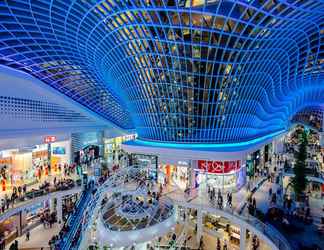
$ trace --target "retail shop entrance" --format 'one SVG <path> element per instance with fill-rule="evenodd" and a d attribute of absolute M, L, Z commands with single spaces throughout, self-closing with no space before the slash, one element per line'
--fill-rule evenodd
<path fill-rule="evenodd" d="M 149 169 L 149 177 L 156 181 L 158 180 L 158 156 L 154 155 L 143 154 L 137 153 L 131 153 L 129 159 L 129 164 L 130 166 L 135 165 L 146 167 L 150 168 Z"/>

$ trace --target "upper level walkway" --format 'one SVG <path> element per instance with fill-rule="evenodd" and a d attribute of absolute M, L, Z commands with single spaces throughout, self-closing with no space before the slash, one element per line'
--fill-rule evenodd
<path fill-rule="evenodd" d="M 60 183 L 62 184 L 55 186 L 51 184 L 46 188 L 39 188 L 39 184 L 36 184 L 31 187 L 31 191 L 27 192 L 23 194 L 13 202 L 11 200 L 9 206 L 5 206 L 5 211 L 0 216 L 0 221 L 3 221 L 14 215 L 35 205 L 36 204 L 55 198 L 61 199 L 62 197 L 75 194 L 81 192 L 81 187 L 74 179 L 70 179 Z"/>

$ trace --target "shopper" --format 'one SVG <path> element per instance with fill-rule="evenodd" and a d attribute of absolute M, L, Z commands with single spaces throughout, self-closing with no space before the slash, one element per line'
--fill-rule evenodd
<path fill-rule="evenodd" d="M 15 247 L 15 243 L 12 243 L 9 248 L 9 250 L 15 250 L 16 248 Z"/>
<path fill-rule="evenodd" d="M 201 250 L 205 249 L 204 248 L 203 236 L 200 237 L 199 248 Z"/>
<path fill-rule="evenodd" d="M 25 197 L 27 190 L 27 185 L 25 183 L 23 186 L 23 194 Z"/>
<path fill-rule="evenodd" d="M 272 193 L 272 188 L 270 186 L 269 191 L 269 199 L 271 199 Z"/>
<path fill-rule="evenodd" d="M 10 201 L 10 200 L 7 194 L 5 194 L 5 199 L 6 207 L 7 211 L 9 209 Z"/>
<path fill-rule="evenodd" d="M 223 199 L 222 195 L 218 197 L 218 205 L 219 209 L 222 209 L 223 207 Z"/>
<path fill-rule="evenodd" d="M 0 250 L 5 250 L 5 240 L 4 235 L 2 232 L 0 235 Z"/>
<path fill-rule="evenodd" d="M 224 241 L 223 250 L 227 250 L 228 249 L 227 246 L 227 240 L 225 239 Z"/>
<path fill-rule="evenodd" d="M 21 186 L 18 186 L 18 194 L 19 196 L 17 197 L 21 198 L 22 190 Z"/>
<path fill-rule="evenodd" d="M 217 245 L 216 250 L 221 250 L 221 243 L 219 238 L 217 238 Z"/>
<path fill-rule="evenodd" d="M 26 241 L 29 241 L 30 239 L 30 231 L 31 230 L 27 229 L 26 236 Z"/>
<path fill-rule="evenodd" d="M 2 197 L 0 204 L 1 208 L 1 212 L 4 213 L 5 212 L 5 208 L 6 204 L 5 205 L 5 201 Z"/>
<path fill-rule="evenodd" d="M 256 210 L 256 200 L 253 196 L 252 203 L 253 209 Z"/>
<path fill-rule="evenodd" d="M 227 194 L 227 203 L 230 208 L 232 207 L 232 193 L 230 192 L 228 193 Z"/>

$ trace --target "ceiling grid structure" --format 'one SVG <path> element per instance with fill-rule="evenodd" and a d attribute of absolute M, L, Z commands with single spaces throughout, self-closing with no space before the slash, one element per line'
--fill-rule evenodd
<path fill-rule="evenodd" d="M 25 71 L 120 127 L 126 129 L 135 128 L 139 138 L 150 141 L 184 143 L 213 143 L 226 144 L 252 140 L 287 129 L 291 123 L 290 118 L 307 107 L 322 106 L 324 97 L 324 2 L 313 0 L 248 0 L 88 0 L 6 0 L 0 2 L 0 64 Z"/>

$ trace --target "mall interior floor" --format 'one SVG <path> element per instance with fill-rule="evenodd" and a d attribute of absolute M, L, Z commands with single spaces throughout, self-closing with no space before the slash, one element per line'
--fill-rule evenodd
<path fill-rule="evenodd" d="M 40 249 L 43 247 L 44 250 L 49 249 L 48 241 L 49 243 L 49 241 L 53 236 L 54 235 L 58 234 L 61 228 L 60 224 L 56 223 L 57 224 L 54 224 L 52 228 L 44 228 L 43 224 L 36 227 L 32 230 L 30 232 L 30 237 L 29 241 L 26 241 L 26 236 L 25 234 L 20 237 L 17 237 L 19 250 L 21 249 L 25 250 Z M 10 244 L 8 244 L 5 249 L 5 250 L 9 250 Z"/>

